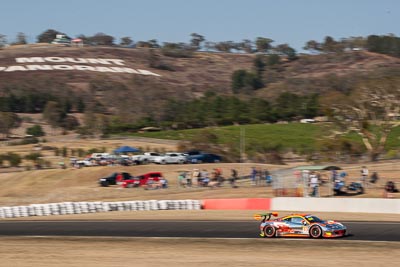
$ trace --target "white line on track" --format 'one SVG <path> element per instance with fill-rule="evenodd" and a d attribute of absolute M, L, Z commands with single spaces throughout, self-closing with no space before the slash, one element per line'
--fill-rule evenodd
<path fill-rule="evenodd" d="M 144 239 L 165 240 L 200 240 L 234 240 L 243 241 L 264 242 L 260 240 L 266 240 L 274 242 L 295 241 L 317 242 L 321 241 L 323 242 L 328 240 L 328 239 L 317 239 L 319 240 L 308 238 L 276 238 L 272 239 L 252 238 L 207 238 L 185 237 L 127 237 L 97 236 L 59 236 L 55 235 L 43 236 L 40 235 L 36 236 L 2 236 L 0 237 L 19 238 L 37 238 L 48 239 L 52 238 L 73 239 L 123 239 L 140 240 Z M 400 244 L 400 241 L 383 241 L 361 240 L 356 240 L 330 239 L 329 242 L 333 242 L 366 243 L 389 243 L 391 244 L 396 243 Z M 260 241 L 254 241 L 258 239 Z"/>

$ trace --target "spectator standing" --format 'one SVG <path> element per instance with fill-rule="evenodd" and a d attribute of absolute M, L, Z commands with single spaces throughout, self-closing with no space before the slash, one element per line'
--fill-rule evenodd
<path fill-rule="evenodd" d="M 256 167 L 252 167 L 250 175 L 252 184 L 255 185 L 256 185 L 256 180 L 257 172 Z"/>
<path fill-rule="evenodd" d="M 318 186 L 319 188 L 319 182 L 318 177 L 315 172 L 311 172 L 310 177 L 309 175 L 310 181 L 310 186 L 312 193 L 311 191 L 311 196 L 315 197 L 319 197 Z"/>
<path fill-rule="evenodd" d="M 361 182 L 363 187 L 365 188 L 366 186 L 367 180 L 369 173 L 369 171 L 367 167 L 366 166 L 362 166 L 361 173 Z"/>
<path fill-rule="evenodd" d="M 267 186 L 268 184 L 269 186 L 272 182 L 272 178 L 271 174 L 268 169 L 265 169 L 264 173 Z"/>
<path fill-rule="evenodd" d="M 160 177 L 159 182 L 160 189 L 161 188 L 167 188 L 168 186 L 168 182 L 164 177 Z"/>
<path fill-rule="evenodd" d="M 232 188 L 237 188 L 236 183 L 237 177 L 238 179 L 238 174 L 236 169 L 231 169 L 231 173 L 230 184 Z"/>
<path fill-rule="evenodd" d="M 178 178 L 178 182 L 179 186 L 184 187 L 186 186 L 186 175 L 187 175 L 185 171 L 183 171 L 179 173 Z"/>
<path fill-rule="evenodd" d="M 200 171 L 199 178 L 198 176 L 197 182 L 198 186 L 207 186 L 207 185 L 209 181 L 209 175 L 207 170 L 206 169 L 202 169 L 204 170 Z"/>
<path fill-rule="evenodd" d="M 191 174 L 186 177 L 187 179 L 187 186 L 190 187 L 192 186 L 192 182 L 195 181 L 197 182 L 197 180 L 200 175 L 199 169 L 194 169 Z"/>

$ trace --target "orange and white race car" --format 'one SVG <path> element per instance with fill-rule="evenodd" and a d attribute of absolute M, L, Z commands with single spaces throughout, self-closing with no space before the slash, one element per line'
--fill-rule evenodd
<path fill-rule="evenodd" d="M 316 216 L 309 214 L 292 214 L 281 218 L 271 219 L 272 216 L 277 217 L 279 213 L 273 212 L 268 213 L 254 214 L 254 219 L 261 221 L 260 228 L 260 237 L 302 237 L 320 238 L 322 237 L 327 238 L 342 237 L 346 235 L 347 228 L 341 223 L 330 220 L 322 220 Z"/>

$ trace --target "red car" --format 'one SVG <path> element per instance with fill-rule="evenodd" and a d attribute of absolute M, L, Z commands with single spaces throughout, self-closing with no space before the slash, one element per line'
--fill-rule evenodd
<path fill-rule="evenodd" d="M 163 177 L 162 173 L 160 172 L 149 172 L 142 175 L 136 176 L 131 179 L 123 180 L 122 183 L 122 187 L 127 188 L 135 187 L 139 187 L 147 185 L 150 183 L 159 181 L 161 177 Z"/>

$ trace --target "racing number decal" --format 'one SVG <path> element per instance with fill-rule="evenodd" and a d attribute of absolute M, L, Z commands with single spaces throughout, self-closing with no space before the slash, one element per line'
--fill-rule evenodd
<path fill-rule="evenodd" d="M 303 226 L 303 231 L 306 232 L 307 231 L 307 227 L 305 226 Z"/>

